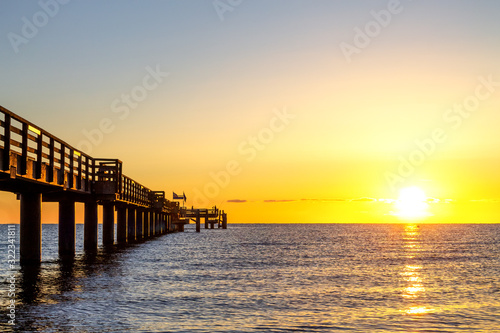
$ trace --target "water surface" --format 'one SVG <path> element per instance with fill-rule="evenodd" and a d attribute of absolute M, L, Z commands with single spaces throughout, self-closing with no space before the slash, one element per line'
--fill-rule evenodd
<path fill-rule="evenodd" d="M 226 230 L 203 230 L 196 234 L 191 224 L 184 233 L 170 234 L 139 244 L 109 252 L 102 249 L 95 257 L 81 254 L 83 226 L 77 226 L 77 258 L 74 263 L 60 263 L 57 259 L 57 225 L 43 225 L 43 262 L 40 270 L 30 269 L 16 270 L 16 330 L 23 332 L 332 332 L 500 332 L 500 225 L 443 225 L 297 224 L 239 225 L 233 224 Z M 7 296 L 3 293 L 1 330 L 9 332 L 13 327 L 5 325 Z M 7 225 L 0 227 L 2 256 L 6 257 Z M 5 259 L 1 262 L 3 291 L 8 288 L 4 278 L 9 271 Z"/>

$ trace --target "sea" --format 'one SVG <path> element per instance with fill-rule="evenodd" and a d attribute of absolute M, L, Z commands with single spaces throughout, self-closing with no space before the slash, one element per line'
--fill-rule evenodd
<path fill-rule="evenodd" d="M 74 262 L 59 261 L 57 253 L 57 224 L 43 224 L 42 264 L 39 268 L 10 266 L 8 260 L 8 225 L 0 225 L 1 308 L 0 332 L 11 332 L 254 332 L 500 332 L 500 224 L 431 224 L 403 223 L 398 224 L 230 224 L 227 229 L 203 229 L 197 234 L 193 225 L 186 226 L 185 232 L 165 235 L 123 248 L 100 248 L 96 255 L 86 255 L 83 251 L 83 225 L 77 225 L 77 252 Z M 19 250 L 19 225 L 15 229 L 16 254 Z M 16 318 L 9 323 L 12 313 Z M 15 296 L 8 292 L 15 289 Z"/>

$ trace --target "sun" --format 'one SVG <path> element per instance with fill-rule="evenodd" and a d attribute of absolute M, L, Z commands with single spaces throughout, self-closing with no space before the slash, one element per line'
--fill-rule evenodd
<path fill-rule="evenodd" d="M 397 211 L 395 215 L 405 219 L 417 219 L 425 217 L 430 215 L 428 211 L 427 212 L 428 206 L 427 201 L 428 199 L 425 193 L 421 188 L 414 186 L 400 189 L 398 200 L 396 200 L 395 205 Z"/>

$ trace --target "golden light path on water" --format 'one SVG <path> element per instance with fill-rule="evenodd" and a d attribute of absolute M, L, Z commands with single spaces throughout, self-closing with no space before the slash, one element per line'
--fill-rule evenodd
<path fill-rule="evenodd" d="M 405 257 L 411 261 L 411 264 L 406 264 L 403 270 L 400 274 L 405 284 L 402 293 L 403 298 L 411 301 L 411 305 L 400 311 L 407 315 L 422 315 L 431 313 L 436 310 L 421 303 L 421 299 L 426 290 L 421 272 L 424 267 L 420 264 L 416 263 L 416 262 L 422 249 L 420 238 L 420 229 L 418 225 L 414 224 L 407 224 L 403 233 L 404 248 L 405 252 Z"/>

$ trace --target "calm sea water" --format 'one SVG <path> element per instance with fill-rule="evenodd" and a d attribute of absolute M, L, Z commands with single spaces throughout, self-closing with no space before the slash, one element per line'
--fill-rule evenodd
<path fill-rule="evenodd" d="M 43 225 L 43 263 L 40 270 L 16 270 L 16 332 L 305 332 L 500 332 L 500 225 L 344 225 L 340 224 L 264 225 L 233 225 L 226 230 L 203 230 L 198 235 L 191 224 L 185 233 L 171 234 L 129 247 L 109 252 L 102 250 L 94 258 L 81 255 L 83 226 L 77 227 L 77 260 L 70 265 L 57 262 L 57 225 Z M 2 284 L 2 302 L 0 330 L 6 332 L 14 331 L 6 322 L 7 282 L 7 226 L 0 225 Z"/>

